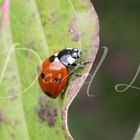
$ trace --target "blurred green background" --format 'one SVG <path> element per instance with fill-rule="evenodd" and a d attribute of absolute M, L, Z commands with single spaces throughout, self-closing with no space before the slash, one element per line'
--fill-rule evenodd
<path fill-rule="evenodd" d="M 103 52 L 102 46 L 108 46 L 109 50 L 108 54 L 104 62 L 93 81 L 90 89 L 90 93 L 95 95 L 91 98 L 86 95 L 87 84 L 85 84 L 71 106 L 69 112 L 69 126 L 71 134 L 74 136 L 75 140 L 132 140 L 133 137 L 140 121 L 140 90 L 130 88 L 126 91 L 122 93 L 119 93 L 114 90 L 114 86 L 121 83 L 128 84 L 133 78 L 137 70 L 140 63 L 140 24 L 140 0 L 125 0 L 123 1 L 119 0 L 115 1 L 109 0 L 100 0 L 96 1 L 92 1 L 99 17 L 100 23 L 100 49 L 97 56 L 96 61 L 93 66 L 91 73 L 93 73 L 96 68 L 101 57 Z M 134 84 L 135 86 L 140 87 L 140 72 Z"/>

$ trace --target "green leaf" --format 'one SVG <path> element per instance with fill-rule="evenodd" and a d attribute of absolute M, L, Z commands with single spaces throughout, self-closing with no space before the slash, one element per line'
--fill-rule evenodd
<path fill-rule="evenodd" d="M 0 82 L 0 138 L 3 140 L 13 140 L 11 139 L 24 140 L 71 140 L 72 138 L 68 130 L 67 121 L 67 112 L 71 103 L 78 93 L 87 76 L 98 51 L 99 36 L 98 35 L 99 31 L 98 18 L 90 1 L 80 0 L 52 0 L 54 1 L 46 0 L 10 0 L 4 0 L 0 9 Z M 87 50 L 81 61 L 88 60 L 93 61 L 82 70 L 76 71 L 83 74 L 83 76 L 79 78 L 75 77 L 70 79 L 63 98 L 61 95 L 54 99 L 47 97 L 41 90 L 37 81 L 38 69 L 43 61 L 52 54 L 66 47 L 77 47 L 83 50 Z"/>

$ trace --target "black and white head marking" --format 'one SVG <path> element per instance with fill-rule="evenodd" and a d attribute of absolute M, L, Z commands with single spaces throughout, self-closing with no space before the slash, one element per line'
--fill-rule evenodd
<path fill-rule="evenodd" d="M 57 56 L 60 62 L 64 64 L 66 67 L 70 67 L 71 66 L 75 63 L 76 63 L 77 60 L 81 57 L 82 53 L 78 48 L 67 48 L 59 52 Z"/>
<path fill-rule="evenodd" d="M 57 58 L 58 54 L 59 53 L 56 53 L 49 58 L 50 62 L 57 61 L 58 61 L 58 56 Z"/>

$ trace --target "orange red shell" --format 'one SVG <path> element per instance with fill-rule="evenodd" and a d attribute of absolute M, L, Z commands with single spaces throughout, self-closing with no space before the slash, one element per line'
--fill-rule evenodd
<path fill-rule="evenodd" d="M 51 62 L 50 61 L 49 59 L 46 59 L 42 65 L 42 68 L 40 72 L 38 80 L 41 88 L 45 94 L 49 95 L 50 97 L 55 98 L 59 95 L 66 84 L 67 82 L 68 70 L 59 60 Z"/>

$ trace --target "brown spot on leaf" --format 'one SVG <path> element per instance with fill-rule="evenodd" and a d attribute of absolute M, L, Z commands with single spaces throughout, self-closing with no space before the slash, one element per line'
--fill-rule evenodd
<path fill-rule="evenodd" d="M 77 42 L 78 41 L 80 40 L 80 35 L 76 34 L 75 36 L 74 34 L 73 40 Z"/>
<path fill-rule="evenodd" d="M 12 139 L 16 139 L 16 135 L 13 133 L 11 133 L 11 137 Z"/>
<path fill-rule="evenodd" d="M 2 111 L 0 109 L 0 128 L 1 126 L 5 121 L 5 119 Z"/>
<path fill-rule="evenodd" d="M 59 135 L 59 130 L 56 130 L 56 135 Z"/>
<path fill-rule="evenodd" d="M 15 128 L 16 127 L 20 124 L 19 120 L 15 120 L 14 123 Z"/>
<path fill-rule="evenodd" d="M 16 94 L 15 96 L 11 96 L 11 100 L 14 101 L 16 101 L 17 97 Z"/>
<path fill-rule="evenodd" d="M 80 41 L 80 37 L 79 32 L 77 28 L 76 21 L 75 17 L 73 17 L 71 22 L 69 26 L 68 32 L 71 36 L 73 41 L 77 42 Z"/>
<path fill-rule="evenodd" d="M 31 49 L 35 46 L 35 41 L 33 40 L 28 43 L 28 48 Z"/>
<path fill-rule="evenodd" d="M 57 109 L 50 106 L 49 104 L 50 103 L 46 101 L 45 103 L 45 101 L 41 96 L 39 102 L 39 107 L 37 109 L 37 114 L 39 118 L 42 122 L 47 122 L 50 127 L 53 127 L 55 125 L 57 114 Z"/>
<path fill-rule="evenodd" d="M 62 126 L 63 131 L 64 130 L 66 129 L 64 123 Z"/>
<path fill-rule="evenodd" d="M 68 34 L 69 32 L 72 36 L 74 34 L 74 30 L 71 26 L 68 31 Z"/>

